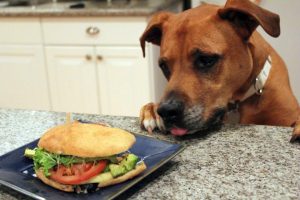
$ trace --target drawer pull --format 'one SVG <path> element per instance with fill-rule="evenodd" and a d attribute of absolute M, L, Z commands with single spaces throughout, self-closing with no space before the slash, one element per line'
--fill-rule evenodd
<path fill-rule="evenodd" d="M 104 58 L 100 55 L 98 55 L 97 58 L 98 61 L 102 61 L 103 59 Z"/>
<path fill-rule="evenodd" d="M 99 28 L 95 27 L 89 27 L 86 29 L 86 33 L 90 35 L 96 35 L 100 32 Z"/>
<path fill-rule="evenodd" d="M 92 60 L 92 56 L 90 55 L 86 55 L 85 57 L 87 61 L 88 61 Z"/>

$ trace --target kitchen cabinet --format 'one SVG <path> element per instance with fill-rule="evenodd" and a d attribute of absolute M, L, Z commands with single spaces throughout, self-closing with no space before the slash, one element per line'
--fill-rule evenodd
<path fill-rule="evenodd" d="M 159 49 L 147 44 L 146 53 L 147 57 L 143 59 L 139 39 L 147 24 L 147 17 L 132 16 L 122 17 L 104 17 L 39 17 L 14 19 L 10 18 L 0 20 L 0 54 L 1 63 L 0 88 L 0 107 L 37 109 L 58 111 L 129 116 L 138 116 L 140 108 L 148 102 L 157 102 L 162 93 L 163 84 L 165 79 L 157 66 L 157 60 Z"/>
<path fill-rule="evenodd" d="M 41 45 L 42 43 L 42 32 L 41 28 L 40 19 L 38 18 L 9 18 L 1 17 L 0 20 L 0 44 L 3 45 L 5 44 L 10 45 L 17 45 L 15 44 L 22 45 Z"/>
<path fill-rule="evenodd" d="M 97 84 L 97 73 L 96 64 L 94 60 L 94 51 L 93 47 L 59 47 L 54 46 L 50 47 L 46 47 L 46 54 L 49 82 L 49 87 L 51 96 L 52 108 L 55 111 L 75 112 L 86 113 L 100 113 Z"/>
<path fill-rule="evenodd" d="M 139 37 L 146 26 L 146 19 L 139 17 L 113 18 L 115 17 L 105 17 L 101 18 L 61 18 L 59 22 L 53 18 L 46 18 L 42 19 L 42 25 L 44 32 L 44 38 L 47 57 L 47 65 L 49 73 L 49 77 L 50 91 L 53 109 L 57 111 L 71 111 L 76 112 L 99 113 L 109 115 L 138 116 L 141 107 L 153 99 L 151 84 L 152 74 L 149 59 L 143 58 L 139 42 Z M 120 34 L 125 30 L 131 34 Z"/>
<path fill-rule="evenodd" d="M 3 107 L 12 108 L 35 109 L 50 110 L 50 103 L 48 94 L 47 77 L 44 59 L 44 53 L 42 45 L 1 45 L 0 48 L 0 106 Z"/>
<path fill-rule="evenodd" d="M 96 50 L 98 60 L 97 64 L 98 70 L 99 91 L 100 97 L 101 110 L 103 114 L 122 115 L 137 116 L 142 105 L 148 103 L 151 98 L 150 93 L 149 75 L 150 73 L 149 67 L 146 60 L 139 55 L 141 51 L 139 47 L 97 47 Z"/>
<path fill-rule="evenodd" d="M 139 56 L 140 50 L 138 47 L 82 47 L 78 46 L 70 47 L 46 47 L 47 63 L 52 106 L 53 110 L 58 111 L 62 111 L 88 113 L 100 113 L 108 115 L 122 115 L 135 116 L 139 113 L 140 105 L 146 104 L 150 100 L 149 85 L 149 70 L 146 60 Z"/>
<path fill-rule="evenodd" d="M 139 39 L 147 24 L 146 17 L 132 17 L 127 17 L 62 17 L 58 19 L 53 17 L 47 18 L 42 18 L 41 23 L 43 30 L 44 36 L 44 40 L 45 44 L 50 45 L 58 45 L 56 44 L 65 45 L 102 45 L 109 46 L 113 45 L 118 46 L 130 46 L 132 45 L 139 46 Z"/>

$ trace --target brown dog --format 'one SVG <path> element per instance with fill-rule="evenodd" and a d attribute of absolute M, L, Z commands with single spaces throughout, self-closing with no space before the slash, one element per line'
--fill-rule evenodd
<path fill-rule="evenodd" d="M 198 132 L 219 125 L 227 118 L 230 107 L 230 102 L 234 102 L 235 107 L 240 116 L 239 122 L 243 124 L 259 124 L 288 126 L 295 125 L 294 133 L 291 142 L 300 137 L 300 111 L 298 103 L 290 88 L 287 69 L 283 61 L 273 48 L 266 42 L 256 30 L 258 24 L 271 36 L 276 37 L 280 36 L 279 16 L 266 10 L 247 0 L 228 0 L 224 7 L 207 4 L 176 14 L 168 12 L 162 12 L 154 15 L 140 39 L 143 52 L 145 57 L 145 41 L 161 46 L 159 65 L 168 81 L 164 96 L 159 104 L 149 103 L 142 108 L 140 115 L 141 125 L 150 132 L 156 127 L 162 130 L 166 130 L 177 136 Z"/>

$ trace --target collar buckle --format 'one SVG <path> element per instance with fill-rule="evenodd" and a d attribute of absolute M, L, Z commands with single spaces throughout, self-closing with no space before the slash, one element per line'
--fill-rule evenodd
<path fill-rule="evenodd" d="M 263 91 L 263 87 L 261 87 L 261 82 L 259 82 L 259 78 L 256 78 L 254 82 L 253 86 L 255 90 L 255 94 L 260 95 L 262 95 Z"/>
<path fill-rule="evenodd" d="M 269 76 L 270 71 L 272 66 L 271 65 L 272 61 L 270 56 L 268 56 L 267 60 L 266 60 L 263 68 L 256 78 L 255 77 L 254 83 L 253 83 L 245 94 L 243 98 L 239 101 L 241 102 L 245 101 L 247 99 L 252 96 L 256 94 L 257 95 L 262 95 L 264 88 L 266 82 Z"/>

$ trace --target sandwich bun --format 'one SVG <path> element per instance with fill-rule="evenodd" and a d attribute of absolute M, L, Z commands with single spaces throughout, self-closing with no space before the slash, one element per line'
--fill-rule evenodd
<path fill-rule="evenodd" d="M 42 148 L 49 152 L 57 154 L 78 156 L 79 157 L 87 157 L 91 158 L 96 157 L 103 157 L 115 155 L 123 152 L 128 150 L 135 142 L 135 136 L 127 131 L 117 128 L 108 127 L 96 124 L 81 123 L 77 121 L 73 122 L 62 125 L 57 126 L 47 131 L 41 138 L 38 143 L 38 147 Z"/>

